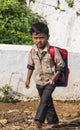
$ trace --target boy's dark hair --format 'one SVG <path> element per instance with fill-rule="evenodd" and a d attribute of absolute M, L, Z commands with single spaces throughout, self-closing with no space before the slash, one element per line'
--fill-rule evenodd
<path fill-rule="evenodd" d="M 49 35 L 49 30 L 47 25 L 41 22 L 40 22 L 33 24 L 31 29 L 30 30 L 31 36 L 33 32 L 34 33 L 35 31 L 36 34 L 45 33 L 47 35 Z"/>

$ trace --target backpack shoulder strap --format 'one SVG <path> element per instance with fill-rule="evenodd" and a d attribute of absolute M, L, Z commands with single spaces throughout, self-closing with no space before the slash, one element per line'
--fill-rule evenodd
<path fill-rule="evenodd" d="M 49 49 L 50 54 L 53 61 L 53 63 L 55 63 L 54 59 L 55 53 L 54 46 L 50 46 Z"/>
<path fill-rule="evenodd" d="M 31 55 L 34 49 L 32 48 L 31 48 L 30 53 Z"/>

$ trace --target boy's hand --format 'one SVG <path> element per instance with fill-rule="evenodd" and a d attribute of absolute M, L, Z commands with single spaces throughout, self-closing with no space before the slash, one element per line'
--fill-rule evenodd
<path fill-rule="evenodd" d="M 33 71 L 34 70 L 28 69 L 27 78 L 26 77 L 25 87 L 27 88 L 31 87 L 29 86 L 30 82 L 30 79 L 32 75 Z"/>
<path fill-rule="evenodd" d="M 26 80 L 25 85 L 26 89 L 27 88 L 31 87 L 28 85 L 30 84 L 30 80 Z"/>
<path fill-rule="evenodd" d="M 51 77 L 51 79 L 49 81 L 51 85 L 54 85 L 55 83 L 54 77 Z"/>
<path fill-rule="evenodd" d="M 49 79 L 51 80 L 49 80 L 51 85 L 54 85 L 59 76 L 61 72 L 62 71 L 58 71 Z"/>

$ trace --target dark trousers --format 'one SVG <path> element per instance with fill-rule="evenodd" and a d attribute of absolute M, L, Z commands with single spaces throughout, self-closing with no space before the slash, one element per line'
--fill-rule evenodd
<path fill-rule="evenodd" d="M 52 98 L 52 95 L 51 97 L 53 90 L 54 92 L 55 86 L 56 85 L 52 86 L 49 84 L 48 84 L 44 86 L 36 85 L 37 89 L 39 93 L 40 99 L 40 104 L 39 104 L 35 118 L 35 121 L 40 121 L 42 124 L 45 120 L 46 118 L 49 124 L 56 123 L 59 121 L 58 117 L 55 110 Z"/>

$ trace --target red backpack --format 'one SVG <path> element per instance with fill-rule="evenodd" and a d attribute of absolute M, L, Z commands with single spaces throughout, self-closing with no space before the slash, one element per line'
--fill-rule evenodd
<path fill-rule="evenodd" d="M 63 70 L 59 77 L 56 83 L 56 86 L 67 86 L 68 84 L 69 73 L 68 62 L 68 51 L 65 49 L 61 49 L 63 48 L 56 47 L 59 51 L 61 55 L 64 62 L 65 62 L 65 66 L 64 71 Z M 54 46 L 50 46 L 50 49 L 49 47 L 50 54 L 52 58 L 53 62 L 55 65 L 56 68 L 56 63 L 54 61 L 54 57 L 55 53 Z"/>

